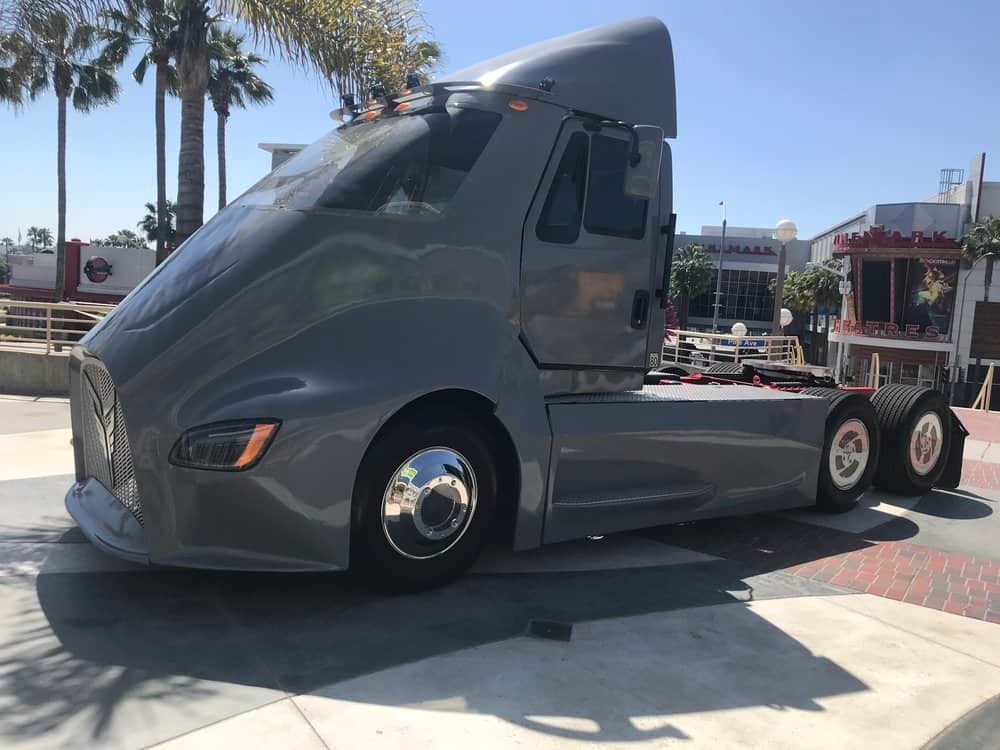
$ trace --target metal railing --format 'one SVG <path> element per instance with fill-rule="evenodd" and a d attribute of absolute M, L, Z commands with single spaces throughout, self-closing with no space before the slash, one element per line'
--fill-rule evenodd
<path fill-rule="evenodd" d="M 668 330 L 664 338 L 661 365 L 676 364 L 704 367 L 714 363 L 775 362 L 800 365 L 804 363 L 803 349 L 797 337 L 793 336 L 737 336 L 730 334 L 717 334 L 683 330 Z"/>
<path fill-rule="evenodd" d="M 990 411 L 990 407 L 992 402 L 992 393 L 994 374 L 994 365 L 990 363 L 983 384 L 975 400 L 970 407 L 972 409 Z"/>
<path fill-rule="evenodd" d="M 0 350 L 11 350 L 50 354 L 66 354 L 72 344 L 80 338 L 113 309 L 113 305 L 84 302 L 34 302 L 0 298 Z"/>

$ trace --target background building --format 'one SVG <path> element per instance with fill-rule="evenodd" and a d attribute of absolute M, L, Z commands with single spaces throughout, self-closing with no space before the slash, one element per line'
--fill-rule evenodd
<path fill-rule="evenodd" d="M 774 311 L 774 296 L 770 290 L 770 284 L 777 276 L 780 243 L 773 238 L 773 228 L 745 227 L 727 227 L 721 289 L 723 306 L 720 310 L 719 328 L 727 332 L 734 322 L 743 322 L 752 334 L 770 334 Z M 700 234 L 679 233 L 675 239 L 675 250 L 694 244 L 702 246 L 713 259 L 714 269 L 710 291 L 691 299 L 689 307 L 689 328 L 708 331 L 712 326 L 714 298 L 721 246 L 721 227 L 703 226 Z M 806 240 L 795 240 L 786 244 L 786 271 L 803 269 L 809 259 L 810 243 Z"/>
<path fill-rule="evenodd" d="M 923 201 L 875 205 L 834 225 L 810 240 L 810 258 L 817 263 L 836 257 L 845 260 L 845 294 L 840 315 L 830 331 L 830 364 L 841 378 L 863 383 L 869 379 L 873 353 L 880 355 L 879 381 L 916 384 L 955 390 L 955 403 L 967 402 L 977 389 L 960 386 L 962 381 L 981 382 L 988 363 L 1000 363 L 1000 302 L 990 302 L 985 260 L 972 267 L 962 260 L 960 240 L 972 222 L 1000 214 L 1000 182 L 984 182 L 985 153 L 974 157 L 968 170 L 943 170 L 939 192 Z"/>

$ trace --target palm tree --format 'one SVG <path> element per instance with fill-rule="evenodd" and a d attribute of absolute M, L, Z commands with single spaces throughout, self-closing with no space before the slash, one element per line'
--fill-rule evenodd
<path fill-rule="evenodd" d="M 247 53 L 241 48 L 246 38 L 229 30 L 220 30 L 216 25 L 210 29 L 210 46 L 212 53 L 208 86 L 208 92 L 217 116 L 218 194 L 220 211 L 226 206 L 226 126 L 231 107 L 246 108 L 248 104 L 261 105 L 274 100 L 271 86 L 262 80 L 253 70 L 254 66 L 266 63 L 265 59 L 251 52 Z"/>
<path fill-rule="evenodd" d="M 231 18 L 246 27 L 254 43 L 263 43 L 287 60 L 315 69 L 336 87 L 338 81 L 363 82 L 373 69 L 390 68 L 383 60 L 410 62 L 398 49 L 404 41 L 416 48 L 415 35 L 423 30 L 415 0 L 310 0 L 306 2 L 275 2 L 271 0 L 218 0 L 212 4 L 207 0 L 175 0 L 179 22 L 173 52 L 177 67 L 181 114 L 180 150 L 178 162 L 177 239 L 183 241 L 202 224 L 204 203 L 204 106 L 210 74 L 209 27 Z M 399 70 L 395 78 L 405 78 L 405 71 Z"/>
<path fill-rule="evenodd" d="M 989 217 L 971 225 L 967 234 L 961 241 L 965 259 L 974 262 L 982 257 L 986 256 L 986 262 L 984 282 L 985 292 L 984 301 L 988 301 L 993 274 L 995 260 L 1000 254 L 1000 217 Z"/>
<path fill-rule="evenodd" d="M 45 249 L 52 246 L 53 240 L 51 231 L 47 228 L 40 228 L 37 233 L 36 236 L 37 241 L 42 248 Z"/>
<path fill-rule="evenodd" d="M 27 229 L 26 233 L 33 252 L 37 251 L 39 247 L 44 248 L 51 246 L 52 242 L 52 235 L 50 230 L 46 228 L 36 226 L 32 226 Z"/>
<path fill-rule="evenodd" d="M 26 231 L 27 238 L 33 252 L 37 249 L 38 233 L 42 230 L 36 226 L 30 226 Z"/>
<path fill-rule="evenodd" d="M 679 329 L 686 329 L 688 320 L 690 300 L 710 290 L 713 267 L 712 261 L 701 246 L 692 244 L 680 250 L 674 257 L 671 266 L 670 293 L 676 302 Z"/>
<path fill-rule="evenodd" d="M 5 261 L 9 260 L 10 251 L 14 244 L 12 238 L 6 236 L 0 239 L 0 244 L 4 249 Z M 3 279 L 0 279 L 0 283 L 7 283 L 7 276 L 9 272 L 9 268 L 5 266 L 4 270 Z"/>
<path fill-rule="evenodd" d="M 160 224 L 158 220 L 159 213 L 155 204 L 148 201 L 145 205 L 147 213 L 136 226 L 145 233 L 148 241 L 153 242 L 157 240 Z M 172 247 L 175 241 L 176 232 L 174 227 L 175 207 L 174 202 L 167 200 L 166 205 L 165 217 L 166 234 L 165 241 L 166 245 Z"/>
<path fill-rule="evenodd" d="M 72 22 L 65 13 L 54 13 L 49 15 L 31 18 L 27 26 L 19 31 L 5 34 L 0 42 L 3 53 L 3 78 L 7 81 L 8 99 L 18 105 L 25 95 L 32 100 L 50 87 L 54 90 L 57 102 L 57 152 L 58 206 L 56 248 L 57 255 L 55 293 L 58 300 L 63 299 L 65 288 L 66 160 L 66 125 L 67 103 L 71 101 L 75 110 L 86 112 L 98 105 L 113 101 L 118 95 L 118 86 L 111 68 L 99 60 L 87 59 L 98 37 L 96 26 L 81 22 Z"/>
<path fill-rule="evenodd" d="M 90 244 L 104 246 L 128 248 L 147 248 L 146 243 L 142 237 L 127 228 L 123 228 L 105 238 L 92 239 Z"/>
<path fill-rule="evenodd" d="M 172 49 L 179 22 L 176 6 L 171 0 L 121 0 L 121 7 L 105 9 L 100 15 L 108 27 L 103 33 L 107 44 L 102 56 L 116 67 L 121 65 L 134 46 L 142 46 L 143 53 L 132 73 L 134 80 L 141 85 L 151 64 L 155 70 L 155 116 L 157 216 L 167 217 L 165 133 L 165 100 L 167 93 L 177 94 L 177 73 L 171 62 Z M 170 232 L 165 222 L 158 226 L 150 240 L 156 242 L 156 264 L 166 258 L 166 246 Z"/>

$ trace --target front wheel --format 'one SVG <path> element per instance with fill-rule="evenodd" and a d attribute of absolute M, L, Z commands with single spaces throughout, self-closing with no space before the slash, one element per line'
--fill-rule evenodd
<path fill-rule="evenodd" d="M 392 426 L 372 445 L 361 466 L 353 498 L 352 541 L 352 566 L 382 587 L 397 590 L 418 590 L 441 585 L 461 575 L 474 563 L 484 543 L 495 511 L 497 485 L 496 472 L 490 443 L 483 430 L 468 416 L 439 408 L 432 413 L 411 415 L 406 421 Z"/>
<path fill-rule="evenodd" d="M 879 426 L 876 411 L 867 398 L 854 393 L 828 388 L 807 388 L 802 394 L 824 398 L 828 401 L 828 409 L 817 491 L 817 508 L 827 513 L 840 513 L 852 509 L 872 484 L 878 461 L 880 446 Z"/>

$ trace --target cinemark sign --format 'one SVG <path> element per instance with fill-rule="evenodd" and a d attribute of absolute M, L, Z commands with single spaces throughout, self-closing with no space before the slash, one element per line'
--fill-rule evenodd
<path fill-rule="evenodd" d="M 905 235 L 897 231 L 888 232 L 881 226 L 874 226 L 862 233 L 857 232 L 836 234 L 833 241 L 834 249 L 838 250 L 861 249 L 947 249 L 954 250 L 960 247 L 956 240 L 949 238 L 945 232 L 936 232 L 926 233 L 918 231 Z"/>

